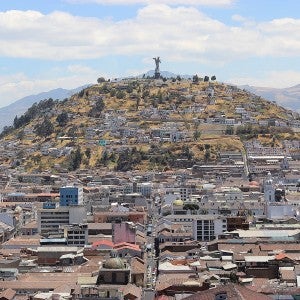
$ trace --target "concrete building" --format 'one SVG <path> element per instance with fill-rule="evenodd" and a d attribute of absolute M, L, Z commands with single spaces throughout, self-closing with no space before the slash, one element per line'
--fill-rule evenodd
<path fill-rule="evenodd" d="M 64 225 L 75 224 L 85 223 L 87 218 L 86 210 L 84 206 L 77 205 L 79 206 L 68 206 L 53 208 L 45 208 L 38 210 L 37 215 L 37 220 L 38 230 L 39 234 L 46 236 L 53 234 L 57 234 L 60 227 Z"/>
<path fill-rule="evenodd" d="M 60 206 L 83 205 L 83 188 L 81 187 L 71 187 L 67 186 L 65 187 L 61 187 L 60 190 Z"/>
<path fill-rule="evenodd" d="M 67 225 L 63 226 L 64 234 L 64 238 L 66 238 L 67 244 L 67 245 L 78 246 L 83 246 L 88 244 L 88 225 L 86 224 L 73 224 L 71 225 Z"/>
<path fill-rule="evenodd" d="M 119 223 L 113 223 L 112 226 L 113 232 L 112 236 L 114 244 L 115 243 L 119 243 L 123 242 L 132 243 L 134 244 L 136 241 L 136 226 L 131 222 L 123 222 Z"/>
<path fill-rule="evenodd" d="M 211 216 L 205 216 L 205 218 L 198 218 L 193 220 L 193 235 L 195 240 L 202 241 L 210 241 L 215 239 L 221 234 L 227 230 L 227 220 L 228 219 L 219 217 Z"/>
<path fill-rule="evenodd" d="M 163 218 L 170 221 L 174 224 L 179 224 L 183 226 L 185 231 L 189 232 L 193 232 L 193 239 L 201 241 L 209 241 L 214 239 L 227 230 L 227 221 L 226 217 L 222 216 L 214 215 L 196 215 L 187 214 L 183 215 L 168 215 Z"/>
<path fill-rule="evenodd" d="M 79 248 L 75 247 L 66 247 L 62 246 L 48 247 L 44 246 L 42 247 L 38 247 L 37 250 L 37 261 L 39 265 L 54 265 L 58 264 L 61 256 L 67 254 L 76 254 Z"/>

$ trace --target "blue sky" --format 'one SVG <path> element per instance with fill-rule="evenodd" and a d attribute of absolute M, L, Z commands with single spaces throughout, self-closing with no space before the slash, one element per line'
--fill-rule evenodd
<path fill-rule="evenodd" d="M 22 97 L 59 87 L 74 88 L 87 83 L 95 83 L 99 76 L 110 78 L 141 74 L 155 67 L 152 57 L 160 56 L 162 61 L 161 69 L 181 74 L 216 75 L 218 80 L 230 83 L 272 87 L 289 87 L 300 83 L 300 1 L 295 0 L 136 0 L 12 0 L 0 2 L 0 108 Z"/>

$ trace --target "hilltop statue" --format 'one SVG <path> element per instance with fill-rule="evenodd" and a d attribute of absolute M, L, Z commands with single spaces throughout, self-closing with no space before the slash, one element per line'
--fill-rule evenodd
<path fill-rule="evenodd" d="M 161 63 L 160 57 L 155 57 L 152 59 L 154 59 L 156 67 L 155 66 L 155 71 L 154 78 L 156 79 L 160 78 L 159 64 Z"/>

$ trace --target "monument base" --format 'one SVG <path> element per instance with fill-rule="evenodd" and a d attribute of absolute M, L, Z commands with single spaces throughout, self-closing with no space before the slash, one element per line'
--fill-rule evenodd
<path fill-rule="evenodd" d="M 155 79 L 159 79 L 161 77 L 159 72 L 155 72 L 154 77 Z"/>

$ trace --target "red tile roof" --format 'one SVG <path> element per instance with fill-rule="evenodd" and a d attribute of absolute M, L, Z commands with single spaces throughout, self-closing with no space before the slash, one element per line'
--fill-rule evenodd
<path fill-rule="evenodd" d="M 3 299 L 11 300 L 15 297 L 16 293 L 16 291 L 10 288 L 7 289 L 0 293 L 0 299 L 2 299 L 5 300 Z"/>
<path fill-rule="evenodd" d="M 97 241 L 92 244 L 92 248 L 95 248 L 102 245 L 105 245 L 112 248 L 114 247 L 114 243 L 112 241 L 108 240 L 101 240 Z"/>
<path fill-rule="evenodd" d="M 260 293 L 255 292 L 245 287 L 240 285 L 228 284 L 229 285 L 224 285 L 216 287 L 216 288 L 203 291 L 197 293 L 191 296 L 189 296 L 183 299 L 184 300 L 215 300 L 216 295 L 222 294 L 226 294 L 227 296 L 226 300 L 254 300 L 252 299 L 259 300 L 268 300 L 273 299 L 268 296 Z"/>

